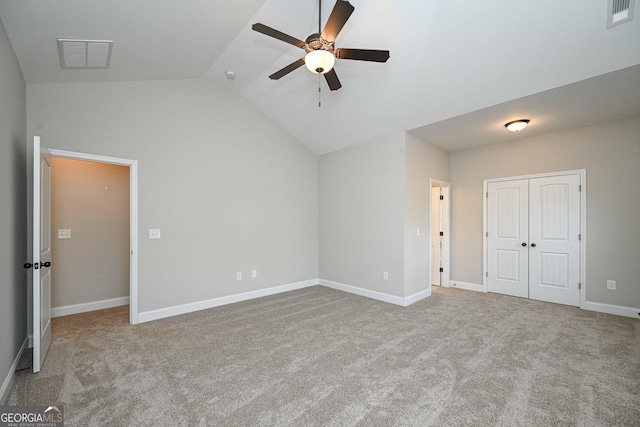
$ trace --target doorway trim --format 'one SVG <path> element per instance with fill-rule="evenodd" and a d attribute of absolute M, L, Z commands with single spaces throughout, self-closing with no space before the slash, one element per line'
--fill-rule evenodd
<path fill-rule="evenodd" d="M 531 179 L 558 176 L 567 175 L 579 175 L 581 188 L 580 193 L 580 232 L 581 236 L 580 241 L 580 308 L 584 309 L 586 305 L 586 244 L 587 240 L 586 229 L 586 195 L 587 191 L 586 184 L 586 169 L 554 172 L 506 177 L 487 179 L 483 180 L 483 270 L 482 274 L 483 280 L 483 292 L 488 293 L 488 280 L 487 276 L 488 268 L 488 207 L 487 199 L 488 195 L 488 183 L 524 179 Z"/>
<path fill-rule="evenodd" d="M 450 183 L 436 179 L 430 178 L 429 193 L 429 231 L 429 290 L 432 286 L 431 276 L 433 269 L 433 254 L 432 250 L 433 240 L 432 220 L 433 210 L 431 193 L 433 186 L 438 186 L 442 188 L 443 201 L 442 206 L 442 230 L 444 235 L 442 241 L 443 246 L 441 250 L 443 273 L 441 277 L 441 287 L 450 287 L 450 276 L 451 278 L 450 266 Z"/>
<path fill-rule="evenodd" d="M 138 301 L 138 169 L 137 160 L 112 157 L 49 148 L 48 150 L 52 157 L 102 163 L 129 167 L 130 223 L 130 299 L 129 322 L 134 325 L 138 323 L 138 314 L 139 310 Z"/>

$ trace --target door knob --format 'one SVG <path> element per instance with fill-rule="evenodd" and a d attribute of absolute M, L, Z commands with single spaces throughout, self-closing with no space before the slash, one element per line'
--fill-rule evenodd
<path fill-rule="evenodd" d="M 524 247 L 528 246 L 527 245 L 527 243 L 523 242 L 521 245 Z"/>
<path fill-rule="evenodd" d="M 537 244 L 533 243 L 532 242 L 531 247 L 536 247 L 536 245 Z"/>
<path fill-rule="evenodd" d="M 51 266 L 51 262 L 48 261 L 43 263 L 41 262 L 39 263 L 37 262 L 33 264 L 29 263 L 24 264 L 23 266 L 25 269 L 29 269 L 33 267 L 34 269 L 38 269 L 41 267 L 49 267 Z"/>

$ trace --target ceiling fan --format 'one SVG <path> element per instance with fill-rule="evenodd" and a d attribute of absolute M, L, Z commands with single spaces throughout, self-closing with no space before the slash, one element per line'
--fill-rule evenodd
<path fill-rule="evenodd" d="M 321 0 L 319 1 L 318 33 L 311 34 L 305 41 L 300 40 L 260 23 L 253 24 L 252 29 L 256 31 L 306 50 L 305 56 L 269 76 L 270 79 L 277 80 L 304 65 L 312 72 L 324 75 L 328 85 L 332 91 L 339 90 L 342 86 L 333 67 L 336 59 L 345 59 L 385 63 L 389 58 L 389 50 L 350 49 L 340 48 L 336 49 L 334 45 L 336 38 L 355 9 L 348 1 L 338 0 L 335 5 L 323 30 L 321 28 Z"/>

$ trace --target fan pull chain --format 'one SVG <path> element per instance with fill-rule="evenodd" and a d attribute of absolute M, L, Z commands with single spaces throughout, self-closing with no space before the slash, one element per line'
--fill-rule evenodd
<path fill-rule="evenodd" d="M 322 74 L 318 73 L 318 88 L 319 100 L 318 105 L 320 109 L 321 106 L 321 75 Z"/>

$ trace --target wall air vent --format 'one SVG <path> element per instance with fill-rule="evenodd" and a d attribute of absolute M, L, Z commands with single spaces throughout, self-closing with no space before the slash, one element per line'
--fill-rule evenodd
<path fill-rule="evenodd" d="M 634 8 L 635 4 L 635 0 L 608 0 L 607 25 L 607 29 L 612 27 L 623 23 L 629 21 L 633 19 Z"/>
<path fill-rule="evenodd" d="M 61 66 L 64 69 L 93 68 L 109 68 L 113 41 L 103 40 L 87 40 L 65 39 L 57 39 Z"/>

